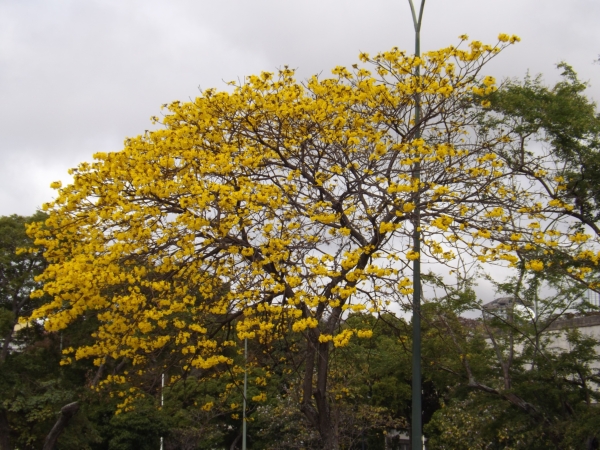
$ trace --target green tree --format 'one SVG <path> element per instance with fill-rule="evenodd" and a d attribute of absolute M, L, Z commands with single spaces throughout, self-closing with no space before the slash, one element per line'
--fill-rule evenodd
<path fill-rule="evenodd" d="M 485 113 L 479 131 L 484 140 L 500 134 L 506 135 L 505 146 L 498 148 L 498 154 L 540 200 L 546 195 L 553 200 L 529 211 L 527 218 L 540 232 L 517 252 L 518 259 L 514 264 L 515 275 L 495 284 L 499 294 L 505 297 L 503 305 L 480 307 L 473 296 L 466 305 L 483 311 L 483 320 L 467 324 L 454 313 L 450 296 L 435 303 L 435 308 L 449 307 L 436 313 L 441 336 L 446 335 L 452 351 L 435 361 L 439 368 L 457 377 L 445 407 L 437 411 L 427 429 L 432 448 L 598 448 L 598 437 L 595 427 L 600 417 L 594 403 L 598 395 L 594 366 L 598 363 L 597 342 L 576 332 L 560 331 L 559 325 L 566 314 L 585 314 L 589 309 L 585 294 L 588 288 L 598 290 L 598 173 L 600 120 L 594 102 L 585 96 L 586 83 L 580 82 L 571 66 L 561 63 L 562 80 L 553 87 L 545 87 L 540 76 L 519 81 L 507 81 L 491 97 L 491 110 Z M 552 210 L 570 233 L 567 240 L 546 234 L 549 223 L 543 215 Z M 556 349 L 556 343 L 561 333 L 568 339 L 569 349 Z M 530 270 L 535 263 L 540 270 Z"/>
<path fill-rule="evenodd" d="M 34 248 L 32 239 L 26 234 L 26 225 L 35 222 L 43 222 L 47 217 L 46 213 L 39 212 L 30 217 L 22 217 L 17 215 L 0 217 L 0 331 L 2 338 L 2 346 L 0 350 L 0 365 L 5 361 L 14 339 L 17 326 L 21 318 L 27 319 L 33 310 L 40 305 L 40 300 L 31 299 L 30 295 L 33 290 L 41 288 L 41 284 L 35 281 L 35 277 L 41 274 L 46 266 L 42 248 Z"/>
<path fill-rule="evenodd" d="M 426 428 L 432 448 L 597 448 L 598 436 L 593 426 L 600 418 L 595 402 L 600 396 L 596 384 L 598 380 L 594 368 L 600 359 L 596 349 L 597 340 L 573 330 L 562 330 L 560 323 L 568 311 L 573 312 L 573 306 L 581 303 L 581 288 L 563 275 L 561 283 L 554 272 L 530 274 L 523 270 L 520 275 L 497 285 L 503 301 L 482 306 L 483 317 L 478 320 L 467 320 L 456 315 L 456 302 L 475 309 L 479 305 L 473 295 L 454 293 L 427 306 L 434 309 L 430 317 L 435 332 L 428 344 L 434 349 L 445 351 L 444 355 L 436 355 L 432 360 L 434 367 L 455 377 L 446 384 L 452 388 L 445 394 L 445 406 L 437 411 Z M 540 288 L 545 277 L 546 282 L 543 296 Z M 558 342 L 566 339 L 567 345 L 560 348 Z M 446 340 L 445 345 L 435 344 L 435 340 Z"/>
<path fill-rule="evenodd" d="M 31 291 L 41 285 L 33 279 L 43 271 L 45 264 L 41 249 L 30 252 L 26 251 L 17 254 L 17 250 L 21 248 L 26 249 L 32 247 L 32 239 L 26 235 L 25 225 L 35 221 L 42 221 L 47 217 L 42 212 L 30 217 L 23 217 L 15 215 L 8 217 L 0 217 L 0 334 L 1 338 L 0 359 L 0 370 L 3 375 L 8 370 L 5 363 L 12 347 L 18 347 L 23 342 L 14 342 L 20 317 L 27 317 L 35 307 L 40 305 L 39 300 L 31 300 L 30 295 Z M 5 405 L 0 405 L 0 449 L 5 450 L 10 449 L 10 428 L 7 410 Z"/>
<path fill-rule="evenodd" d="M 522 81 L 506 81 L 501 88 L 491 96 L 491 110 L 499 114 L 490 121 L 493 126 L 501 126 L 513 136 L 510 144 L 501 153 L 512 168 L 539 183 L 548 193 L 558 200 L 567 201 L 575 207 L 565 213 L 599 233 L 596 223 L 600 218 L 600 116 L 593 101 L 585 95 L 588 83 L 580 81 L 572 67 L 563 62 L 557 65 L 563 79 L 551 87 L 544 85 L 541 75 L 534 77 L 528 76 Z M 552 191 L 548 180 L 556 175 L 564 178 L 563 189 Z M 532 149 L 539 142 L 544 143 L 543 148 Z"/>
<path fill-rule="evenodd" d="M 487 377 L 480 372 L 471 381 L 455 384 L 451 395 L 446 396 L 446 404 L 434 414 L 433 419 L 426 427 L 430 447 L 436 449 L 494 449 L 597 448 L 600 416 L 595 405 L 600 396 L 594 383 L 594 372 L 591 367 L 598 361 L 595 339 L 582 336 L 575 331 L 568 334 L 571 349 L 558 352 L 551 350 L 553 339 L 548 337 L 537 349 L 529 347 L 515 354 L 510 369 L 510 387 L 506 388 L 504 370 L 497 361 L 490 357 L 487 363 Z M 471 354 L 465 357 L 472 366 L 478 355 Z"/>

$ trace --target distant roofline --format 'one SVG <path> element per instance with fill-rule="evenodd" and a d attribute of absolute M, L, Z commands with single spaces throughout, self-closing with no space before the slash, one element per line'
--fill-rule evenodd
<path fill-rule="evenodd" d="M 551 324 L 548 328 L 548 330 L 559 330 L 567 328 L 582 328 L 596 326 L 600 325 L 600 314 L 590 314 L 586 315 L 581 315 L 569 317 L 563 317 L 559 318 Z"/>
<path fill-rule="evenodd" d="M 483 309 L 489 310 L 496 309 L 501 309 L 510 306 L 515 302 L 515 298 L 511 296 L 503 297 L 497 298 L 483 305 Z M 518 301 L 516 304 L 526 306 L 531 306 L 531 302 L 524 302 Z"/>

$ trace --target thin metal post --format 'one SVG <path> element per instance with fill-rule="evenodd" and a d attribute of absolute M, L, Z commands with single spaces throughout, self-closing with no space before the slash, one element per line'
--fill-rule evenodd
<path fill-rule="evenodd" d="M 413 249 L 419 255 L 413 262 L 413 313 L 412 317 L 413 337 L 412 382 L 412 412 L 411 445 L 412 450 L 422 450 L 423 446 L 422 423 L 422 398 L 421 353 L 421 284 L 420 249 L 421 245 L 420 226 L 420 194 L 417 190 L 413 224 Z M 421 1 L 418 19 L 412 0 L 408 0 L 411 10 L 415 32 L 415 56 L 420 58 L 420 32 L 425 1 Z M 416 92 L 415 97 L 415 139 L 421 138 L 420 122 L 421 118 L 421 110 L 420 93 Z M 413 177 L 419 184 L 421 173 L 420 160 L 413 165 Z M 416 66 L 416 73 L 417 81 L 420 76 L 420 66 Z"/>
<path fill-rule="evenodd" d="M 161 410 L 162 410 L 164 403 L 164 391 L 165 379 L 165 375 L 163 371 L 162 375 L 161 384 Z M 164 446 L 163 438 L 161 435 L 160 440 L 160 450 L 163 450 L 163 444 Z"/>
<path fill-rule="evenodd" d="M 247 338 L 245 338 L 244 345 L 245 368 L 244 369 L 244 378 L 243 401 L 243 415 L 242 446 L 242 450 L 247 450 L 247 436 L 246 413 L 246 407 L 247 385 Z"/>

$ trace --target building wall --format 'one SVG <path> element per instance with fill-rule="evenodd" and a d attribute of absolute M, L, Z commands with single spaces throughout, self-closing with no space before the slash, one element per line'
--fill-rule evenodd
<path fill-rule="evenodd" d="M 572 350 L 571 346 L 567 339 L 567 330 L 575 328 L 579 330 L 583 335 L 594 338 L 598 343 L 596 349 L 597 354 L 600 354 L 600 314 L 581 316 L 558 320 L 550 326 L 549 331 L 554 335 L 554 339 L 550 348 L 559 351 L 568 351 Z M 591 365 L 595 368 L 600 368 L 600 362 Z"/>

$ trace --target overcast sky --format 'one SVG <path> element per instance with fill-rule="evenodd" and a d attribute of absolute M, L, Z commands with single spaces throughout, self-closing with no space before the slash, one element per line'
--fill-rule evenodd
<path fill-rule="evenodd" d="M 126 136 L 135 136 L 150 128 L 149 116 L 159 115 L 160 105 L 176 99 L 185 100 L 197 95 L 199 86 L 224 88 L 223 82 L 287 65 L 298 69 L 299 78 L 356 62 L 359 50 L 374 53 L 393 47 L 413 50 L 412 20 L 407 0 L 137 0 L 0 0 L 0 215 L 29 215 L 54 195 L 48 185 L 55 180 L 68 181 L 67 169 L 90 159 L 97 151 L 119 151 Z M 498 77 L 522 77 L 526 72 L 543 73 L 548 82 L 556 81 L 558 73 L 554 66 L 563 59 L 575 67 L 582 79 L 591 81 L 590 97 L 600 99 L 600 65 L 593 63 L 600 53 L 599 0 L 452 0 L 427 0 L 422 31 L 422 50 L 430 50 L 457 43 L 459 33 L 493 44 L 499 32 L 519 35 L 523 42 L 506 50 L 485 72 Z"/>

